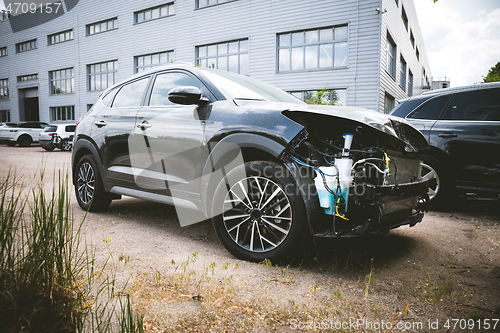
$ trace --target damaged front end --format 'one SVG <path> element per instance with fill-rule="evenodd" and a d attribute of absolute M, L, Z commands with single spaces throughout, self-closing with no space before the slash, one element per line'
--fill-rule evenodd
<path fill-rule="evenodd" d="M 320 112 L 284 111 L 285 116 L 304 126 L 303 130 L 289 145 L 282 155 L 289 169 L 298 181 L 308 210 L 311 230 L 316 237 L 350 237 L 385 232 L 406 224 L 412 226 L 421 221 L 428 202 L 427 190 L 428 186 L 426 179 L 422 179 L 420 162 L 417 156 L 417 151 L 427 148 L 425 138 L 415 129 L 403 121 L 384 115 L 375 114 L 368 111 L 350 110 L 348 116 L 327 114 L 320 109 Z"/>

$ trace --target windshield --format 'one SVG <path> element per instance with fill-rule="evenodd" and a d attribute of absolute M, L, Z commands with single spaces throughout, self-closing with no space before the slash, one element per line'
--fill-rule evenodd
<path fill-rule="evenodd" d="M 305 103 L 290 94 L 282 90 L 261 81 L 250 78 L 246 76 L 220 70 L 203 69 L 202 71 L 223 94 L 229 99 L 260 100 L 274 102 L 282 102 L 299 104 L 303 104 Z"/>

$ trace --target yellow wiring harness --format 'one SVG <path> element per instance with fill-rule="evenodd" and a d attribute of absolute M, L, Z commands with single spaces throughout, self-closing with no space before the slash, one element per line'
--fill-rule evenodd
<path fill-rule="evenodd" d="M 336 205 L 336 215 L 343 219 L 348 221 L 349 219 L 347 217 L 340 215 L 339 211 L 338 210 L 338 206 L 340 202 L 340 198 L 339 198 Z"/>

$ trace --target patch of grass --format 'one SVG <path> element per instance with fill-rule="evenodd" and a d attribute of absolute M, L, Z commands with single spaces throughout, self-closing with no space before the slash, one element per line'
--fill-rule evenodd
<path fill-rule="evenodd" d="M 452 294 L 454 290 L 449 282 L 446 282 L 441 285 L 435 290 L 432 293 L 432 299 L 435 304 L 441 301 L 444 296 L 448 296 Z"/>
<path fill-rule="evenodd" d="M 0 182 L 0 320 L 2 332 L 108 332 L 112 331 L 125 332 L 142 332 L 142 319 L 133 314 L 129 297 L 124 293 L 117 292 L 113 272 L 105 275 L 104 270 L 112 258 L 111 254 L 102 269 L 96 270 L 96 258 L 86 245 L 81 243 L 81 223 L 74 223 L 70 209 L 70 202 L 68 188 L 68 176 L 62 176 L 60 172 L 58 184 L 49 194 L 44 191 L 42 181 L 28 193 L 23 192 L 23 186 L 17 186 L 21 181 L 11 174 Z M 127 296 L 126 300 L 122 300 L 123 295 Z M 40 174 L 43 179 L 43 169 Z"/>

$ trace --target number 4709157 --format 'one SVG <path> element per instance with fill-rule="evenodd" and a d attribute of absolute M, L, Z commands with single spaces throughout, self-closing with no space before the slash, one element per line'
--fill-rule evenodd
<path fill-rule="evenodd" d="M 456 330 L 454 329 L 460 329 L 462 330 L 467 329 L 476 330 L 474 329 L 485 330 L 495 330 L 500 319 L 476 319 L 478 320 L 471 319 L 465 320 L 467 319 L 448 319 L 444 324 L 444 328 Z"/>
<path fill-rule="evenodd" d="M 45 12 L 46 13 L 53 13 L 51 12 L 57 13 L 61 6 L 61 2 L 49 3 L 42 3 L 38 5 L 36 3 L 18 2 L 9 3 L 8 4 L 5 10 L 11 15 L 15 15 L 28 13 L 34 13 L 38 11 L 41 13 Z"/>

